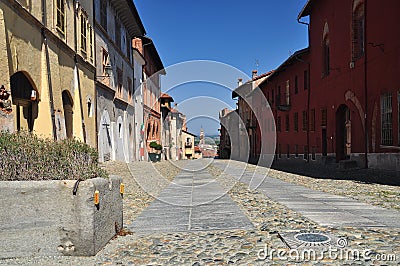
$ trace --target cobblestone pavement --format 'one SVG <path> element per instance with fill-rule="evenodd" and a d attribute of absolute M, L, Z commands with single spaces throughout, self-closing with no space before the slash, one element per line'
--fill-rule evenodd
<path fill-rule="evenodd" d="M 221 174 L 221 170 L 213 166 L 206 168 L 209 172 L 222 187 L 228 190 L 227 194 L 243 213 L 253 223 L 253 228 L 249 229 L 209 230 L 174 232 L 151 232 L 147 234 L 140 234 L 136 232 L 128 232 L 111 240 L 109 244 L 94 257 L 47 257 L 0 260 L 0 264 L 14 265 L 19 264 L 48 265 L 229 265 L 381 265 L 398 265 L 400 261 L 400 230 L 396 228 L 364 228 L 346 227 L 336 228 L 321 226 L 286 207 L 272 200 L 262 193 L 256 190 L 249 190 L 246 184 L 239 182 L 232 176 Z M 155 198 L 147 194 L 132 176 L 140 174 L 144 177 L 149 176 L 148 182 L 154 182 L 153 195 L 160 193 L 170 184 L 152 177 L 156 176 L 153 166 L 165 175 L 167 180 L 172 180 L 180 171 L 166 162 L 156 163 L 139 163 L 131 166 L 132 172 L 118 165 L 107 166 L 111 173 L 123 175 L 126 186 L 126 192 L 130 194 L 124 198 L 124 212 L 126 225 L 132 224 L 151 203 Z M 343 249 L 331 250 L 331 253 L 318 253 L 316 260 L 307 260 L 307 253 L 303 254 L 306 260 L 302 260 L 301 253 L 296 261 L 296 253 L 290 250 L 279 237 L 279 233 L 292 231 L 321 232 L 334 235 L 348 243 Z M 392 255 L 396 255 L 394 261 L 374 260 L 383 257 L 392 259 Z M 357 252 L 361 253 L 357 260 Z"/>

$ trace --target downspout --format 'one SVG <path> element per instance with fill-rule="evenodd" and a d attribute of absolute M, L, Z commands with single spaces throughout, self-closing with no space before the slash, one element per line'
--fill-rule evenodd
<path fill-rule="evenodd" d="M 49 55 L 47 39 L 45 32 L 45 28 L 42 28 L 42 35 L 45 47 L 46 65 L 48 84 L 49 94 L 50 112 L 52 123 L 52 128 L 53 136 L 54 140 L 57 140 L 57 132 L 55 118 L 54 102 L 52 85 L 50 68 Z"/>
<path fill-rule="evenodd" d="M 310 62 L 308 62 L 302 61 L 308 64 L 308 69 L 307 82 L 308 86 L 307 105 L 307 132 L 306 130 L 307 138 L 307 161 L 309 164 L 310 160 L 309 156 L 310 152 L 310 125 L 309 127 L 310 119 L 310 111 L 311 85 L 311 81 L 310 77 L 311 75 L 310 66 Z M 305 22 L 300 21 L 300 17 L 298 17 L 296 21 L 300 24 L 306 25 L 307 26 L 308 34 L 308 47 L 310 47 L 310 24 Z M 298 60 L 300 59 L 295 58 Z"/>
<path fill-rule="evenodd" d="M 80 79 L 78 66 L 77 53 L 78 49 L 77 40 L 77 22 L 76 18 L 78 14 L 79 1 L 74 1 L 75 5 L 74 24 L 74 44 L 75 52 L 74 59 L 75 67 L 74 71 L 76 71 L 77 87 L 79 95 L 79 101 L 81 114 L 82 126 L 82 130 L 84 143 L 87 143 L 86 136 L 86 131 L 84 119 L 84 113 L 83 109 L 82 96 L 80 83 Z"/>
<path fill-rule="evenodd" d="M 45 28 L 47 25 L 46 6 L 46 2 L 47 1 L 43 0 L 41 1 L 42 9 L 42 23 L 44 27 L 43 29 L 42 27 L 42 33 L 43 41 L 45 46 L 46 66 L 49 91 L 50 112 L 52 123 L 52 127 L 53 139 L 57 141 L 57 132 L 55 118 L 54 102 L 52 85 L 50 67 L 49 55 L 47 37 L 45 32 Z M 19 112 L 19 107 L 18 110 Z"/>
<path fill-rule="evenodd" d="M 368 86 L 367 79 L 367 46 L 368 48 L 367 41 L 367 0 L 365 0 L 364 3 L 364 94 L 365 104 L 364 109 L 365 107 L 364 124 L 365 125 L 364 132 L 365 145 L 364 158 L 364 168 L 368 169 L 368 115 L 368 91 L 367 84 Z"/>
<path fill-rule="evenodd" d="M 96 16 L 96 9 L 93 1 L 93 43 L 94 41 L 93 48 L 93 63 L 95 67 L 94 82 L 94 94 L 92 108 L 93 108 L 95 123 L 95 146 L 97 151 L 99 151 L 99 136 L 98 138 L 100 121 L 98 121 L 97 104 L 98 91 L 97 90 L 97 67 L 96 46 L 96 22 L 95 24 Z"/>

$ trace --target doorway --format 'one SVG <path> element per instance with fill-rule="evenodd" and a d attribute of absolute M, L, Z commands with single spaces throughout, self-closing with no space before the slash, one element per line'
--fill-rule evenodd
<path fill-rule="evenodd" d="M 327 156 L 327 130 L 326 128 L 322 128 L 322 156 Z"/>
<path fill-rule="evenodd" d="M 350 110 L 346 105 L 342 104 L 339 107 L 336 113 L 336 160 L 338 161 L 348 159 L 350 158 L 351 150 L 351 125 Z"/>
<path fill-rule="evenodd" d="M 73 138 L 73 101 L 71 96 L 69 92 L 65 90 L 62 93 L 62 98 L 64 114 L 65 126 L 66 134 L 67 138 Z"/>
<path fill-rule="evenodd" d="M 34 123 L 38 116 L 38 94 L 33 82 L 30 78 L 28 74 L 23 72 L 17 72 L 10 77 L 11 89 L 11 94 L 12 102 L 16 107 L 16 116 L 15 114 L 17 132 L 22 129 L 26 129 L 31 132 L 34 128 Z"/>

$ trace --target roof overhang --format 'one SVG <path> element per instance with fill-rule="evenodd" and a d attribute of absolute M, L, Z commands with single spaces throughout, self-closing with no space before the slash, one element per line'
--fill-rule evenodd
<path fill-rule="evenodd" d="M 309 16 L 311 13 L 311 6 L 312 6 L 311 4 L 312 0 L 308 0 L 307 2 L 301 11 L 298 16 L 298 20 L 299 20 L 303 17 Z"/>
<path fill-rule="evenodd" d="M 281 64 L 272 74 L 262 81 L 259 85 L 263 84 L 269 81 L 274 77 L 278 75 L 279 75 L 279 73 L 283 71 L 295 61 L 297 62 L 301 62 L 300 61 L 298 57 L 303 55 L 309 53 L 310 49 L 309 48 L 305 48 L 297 51 Z"/>
<path fill-rule="evenodd" d="M 121 21 L 126 28 L 128 32 L 131 37 L 140 36 L 142 36 L 146 34 L 146 32 L 137 10 L 132 0 L 114 0 L 109 2 L 114 6 L 114 7 Z M 132 17 L 134 20 L 134 22 L 132 22 Z"/>
<path fill-rule="evenodd" d="M 144 50 L 145 48 L 145 57 L 147 52 L 148 53 L 149 53 L 152 60 L 156 68 L 156 72 L 159 72 L 159 74 L 164 75 L 166 75 L 166 70 L 165 72 L 164 66 L 156 48 L 151 38 L 144 36 L 139 37 L 142 39 Z"/>
<path fill-rule="evenodd" d="M 194 137 L 196 137 L 198 136 L 185 130 L 182 130 L 182 132 L 183 132 Z"/>

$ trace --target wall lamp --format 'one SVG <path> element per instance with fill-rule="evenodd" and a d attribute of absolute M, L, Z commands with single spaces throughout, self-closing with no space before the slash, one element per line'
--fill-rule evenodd
<path fill-rule="evenodd" d="M 111 76 L 113 68 L 112 67 L 110 64 L 107 64 L 104 69 L 105 72 L 105 76 L 96 76 L 99 78 L 107 78 Z"/>

